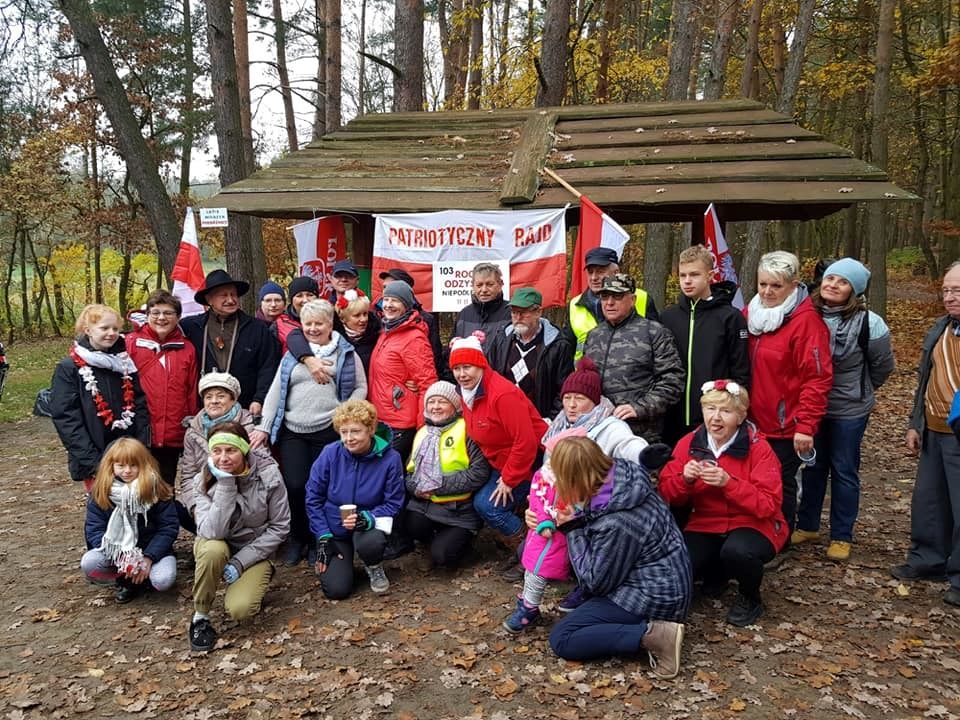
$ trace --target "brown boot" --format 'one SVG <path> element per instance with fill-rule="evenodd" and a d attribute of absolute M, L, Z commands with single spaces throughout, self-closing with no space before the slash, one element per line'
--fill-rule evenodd
<path fill-rule="evenodd" d="M 655 675 L 663 679 L 675 678 L 679 671 L 681 646 L 684 634 L 684 625 L 676 622 L 654 620 L 649 623 L 648 628 L 642 639 L 642 647 L 648 651 L 650 665 Z"/>

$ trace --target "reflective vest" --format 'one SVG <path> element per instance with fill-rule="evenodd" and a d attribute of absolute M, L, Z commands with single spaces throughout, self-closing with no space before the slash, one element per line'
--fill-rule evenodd
<path fill-rule="evenodd" d="M 441 471 L 445 475 L 468 469 L 470 463 L 466 443 L 466 424 L 464 418 L 458 418 L 451 427 L 440 434 L 439 458 Z M 415 436 L 411 453 L 406 469 L 408 473 L 413 473 L 415 466 L 415 460 L 419 446 L 427 432 L 426 426 L 420 428 Z M 465 500 L 472 496 L 472 493 L 441 496 L 431 495 L 431 501 L 437 503 L 444 503 Z"/>
<path fill-rule="evenodd" d="M 592 311 L 579 303 L 582 294 L 571 299 L 569 305 L 569 326 L 576 339 L 576 345 L 574 357 L 574 362 L 578 361 L 583 355 L 587 335 L 598 323 Z M 638 287 L 635 292 L 635 308 L 638 315 L 646 318 L 646 311 L 648 294 Z"/>

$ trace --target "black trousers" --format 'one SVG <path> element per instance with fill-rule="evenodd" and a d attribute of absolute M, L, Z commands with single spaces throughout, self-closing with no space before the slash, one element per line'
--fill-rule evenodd
<path fill-rule="evenodd" d="M 740 593 L 751 599 L 759 599 L 765 563 L 773 559 L 776 553 L 773 544 L 760 532 L 751 528 L 739 528 L 726 534 L 705 533 L 685 531 L 684 536 L 690 556 L 694 580 L 702 579 L 708 582 L 722 582 L 731 578 L 738 581 Z"/>
<path fill-rule="evenodd" d="M 465 528 L 440 523 L 427 518 L 424 514 L 406 509 L 401 516 L 403 529 L 410 537 L 429 546 L 431 557 L 434 565 L 440 567 L 457 567 L 472 543 L 475 533 Z"/>
<path fill-rule="evenodd" d="M 151 454 L 156 461 L 158 465 L 161 478 L 174 489 L 177 475 L 178 462 L 182 453 L 182 448 L 172 447 L 150 447 Z"/>
<path fill-rule="evenodd" d="M 326 598 L 333 600 L 345 599 L 350 596 L 354 588 L 354 573 L 353 556 L 355 552 L 366 567 L 380 565 L 387 540 L 386 534 L 379 530 L 372 530 L 352 533 L 348 538 L 330 540 L 328 548 L 328 563 L 326 571 L 320 575 L 321 588 Z"/>
<path fill-rule="evenodd" d="M 766 438 L 781 464 L 781 475 L 783 491 L 782 510 L 791 534 L 795 528 L 796 515 L 798 504 L 798 491 L 797 474 L 800 468 L 801 461 L 794 448 L 793 438 Z"/>
<path fill-rule="evenodd" d="M 290 540 L 301 543 L 310 543 L 312 539 L 305 507 L 306 485 L 312 465 L 326 445 L 339 439 L 339 436 L 332 426 L 316 432 L 305 434 L 295 433 L 282 425 L 277 441 L 277 446 L 285 484 L 287 491 L 291 517 Z"/>

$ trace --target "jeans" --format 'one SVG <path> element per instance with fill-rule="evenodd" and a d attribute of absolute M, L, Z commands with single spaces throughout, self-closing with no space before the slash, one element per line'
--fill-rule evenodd
<path fill-rule="evenodd" d="M 773 544 L 760 532 L 751 528 L 737 528 L 725 534 L 684 531 L 684 538 L 689 552 L 694 580 L 703 579 L 707 582 L 723 582 L 732 578 L 738 580 L 739 592 L 752 600 L 759 600 L 765 563 L 773 559 L 776 554 Z"/>
<path fill-rule="evenodd" d="M 433 520 L 420 513 L 408 509 L 403 512 L 401 524 L 406 532 L 414 539 L 429 546 L 432 561 L 435 566 L 453 568 L 458 566 L 470 548 L 475 534 L 466 528 L 444 524 Z"/>
<path fill-rule="evenodd" d="M 804 469 L 802 473 L 802 495 L 798 514 L 797 527 L 802 530 L 819 531 L 822 510 L 829 474 L 831 499 L 830 512 L 830 539 L 840 541 L 851 542 L 853 538 L 853 528 L 859 511 L 860 485 L 859 473 L 861 454 L 861 443 L 867 426 L 869 416 L 858 418 L 822 419 L 815 441 L 817 459 L 814 465 Z"/>
<path fill-rule="evenodd" d="M 641 653 L 643 637 L 647 630 L 648 621 L 623 609 L 607 598 L 591 598 L 571 613 L 553 628 L 549 637 L 551 648 L 559 657 L 569 660 L 582 661 L 605 658 L 614 656 L 635 657 Z"/>
<path fill-rule="evenodd" d="M 516 510 L 525 506 L 530 489 L 530 480 L 524 481 L 512 489 L 512 501 L 504 505 L 494 505 L 490 498 L 497 486 L 501 474 L 495 470 L 491 474 L 490 480 L 474 495 L 474 507 L 486 524 L 493 529 L 507 536 L 514 535 L 521 531 L 525 526 L 521 519 L 516 514 Z"/>
<path fill-rule="evenodd" d="M 782 506 L 782 511 L 791 532 L 795 529 L 798 494 L 797 473 L 802 463 L 794 449 L 793 438 L 789 438 L 767 438 L 768 442 L 779 460 L 781 465 L 781 478 L 783 491 Z"/>

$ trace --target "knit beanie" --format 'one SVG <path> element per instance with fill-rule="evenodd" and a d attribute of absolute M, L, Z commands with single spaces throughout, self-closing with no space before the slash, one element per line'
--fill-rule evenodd
<path fill-rule="evenodd" d="M 318 285 L 315 279 L 307 276 L 301 276 L 293 279 L 288 287 L 289 294 L 291 299 L 300 292 L 310 292 L 319 297 L 319 290 Z"/>
<path fill-rule="evenodd" d="M 864 293 L 868 284 L 871 274 L 869 270 L 860 262 L 850 257 L 846 257 L 838 260 L 828 266 L 824 272 L 824 277 L 827 275 L 835 275 L 843 278 L 849 282 L 853 289 L 855 295 L 860 295 Z"/>
<path fill-rule="evenodd" d="M 451 349 L 449 359 L 449 365 L 451 368 L 462 364 L 471 365 L 483 368 L 487 368 L 488 364 L 483 352 L 480 339 L 475 335 L 471 335 L 465 338 L 454 338 L 451 343 Z"/>
<path fill-rule="evenodd" d="M 269 294 L 279 294 L 286 303 L 286 294 L 282 287 L 278 284 L 272 281 L 268 281 L 259 289 L 258 296 L 258 303 L 263 301 L 264 297 Z"/>
<path fill-rule="evenodd" d="M 236 401 L 239 397 L 241 390 L 239 381 L 235 377 L 228 373 L 220 372 L 211 372 L 202 376 L 199 381 L 199 393 L 201 397 L 207 389 L 214 388 L 221 388 L 226 390 L 232 394 Z"/>
<path fill-rule="evenodd" d="M 600 403 L 602 394 L 600 375 L 595 364 L 590 357 L 584 356 L 577 364 L 576 368 L 565 380 L 561 389 L 561 398 L 568 393 L 577 393 L 586 396 L 596 405 Z"/>
<path fill-rule="evenodd" d="M 384 284 L 383 297 L 391 297 L 400 300 L 404 305 L 408 309 L 412 308 L 415 302 L 413 292 L 410 286 L 406 283 L 402 281 L 392 281 Z"/>
<path fill-rule="evenodd" d="M 462 411 L 462 402 L 455 385 L 449 382 L 440 380 L 434 383 L 429 387 L 424 395 L 424 408 L 431 397 L 438 396 L 442 397 L 450 402 L 455 408 L 458 414 Z"/>

